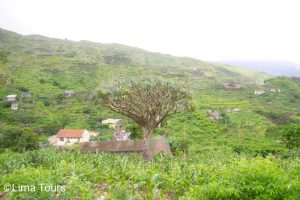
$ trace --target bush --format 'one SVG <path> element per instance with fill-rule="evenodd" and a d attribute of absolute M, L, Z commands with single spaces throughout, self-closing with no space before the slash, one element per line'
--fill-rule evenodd
<path fill-rule="evenodd" d="M 57 86 L 60 87 L 60 83 L 58 81 L 54 80 L 52 84 L 53 86 Z"/>
<path fill-rule="evenodd" d="M 291 124 L 284 127 L 283 128 L 281 132 L 282 133 L 283 141 L 286 145 L 287 148 L 292 149 L 294 148 L 299 149 L 300 145 L 300 124 Z"/>
<path fill-rule="evenodd" d="M 5 149 L 9 149 L 13 151 L 23 152 L 26 150 L 30 150 L 37 149 L 38 147 L 38 137 L 37 135 L 32 129 L 28 128 L 21 128 L 13 126 L 6 126 L 3 128 L 1 128 L 0 133 L 0 151 L 2 151 Z"/>
<path fill-rule="evenodd" d="M 83 113 L 86 114 L 90 114 L 91 112 L 91 108 L 87 107 L 84 107 L 83 109 Z"/>
<path fill-rule="evenodd" d="M 1 107 L 4 108 L 10 108 L 11 106 L 11 102 L 3 102 L 2 104 L 1 102 Z"/>
<path fill-rule="evenodd" d="M 45 79 L 41 79 L 38 81 L 42 84 L 45 84 L 46 83 Z"/>
<path fill-rule="evenodd" d="M 198 180 L 198 184 L 192 187 L 181 200 L 188 199 L 288 199 L 296 199 L 300 193 L 300 180 L 290 181 L 293 179 L 291 174 L 286 174 L 286 173 L 279 163 L 273 162 L 271 158 L 266 159 L 260 158 L 255 159 L 234 161 L 228 165 L 224 165 L 210 177 L 206 181 L 201 178 Z"/>
<path fill-rule="evenodd" d="M 45 107 L 52 105 L 51 104 L 51 102 L 47 99 L 46 98 L 43 102 Z"/>
<path fill-rule="evenodd" d="M 19 90 L 22 92 L 28 92 L 30 90 L 27 88 L 22 86 L 18 88 L 20 89 Z"/>

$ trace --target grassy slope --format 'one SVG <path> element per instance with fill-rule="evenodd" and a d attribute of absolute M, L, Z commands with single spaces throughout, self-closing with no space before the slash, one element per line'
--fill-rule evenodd
<path fill-rule="evenodd" d="M 3 97 L 11 93 L 21 94 L 21 90 L 28 90 L 33 94 L 33 98 L 24 98 L 19 101 L 20 111 L 11 111 L 6 103 L 2 102 L 1 113 L 1 122 L 7 124 L 15 124 L 32 127 L 38 132 L 48 135 L 53 134 L 60 128 L 81 128 L 105 131 L 101 126 L 100 122 L 102 118 L 111 117 L 119 117 L 124 119 L 124 124 L 133 122 L 96 104 L 93 100 L 97 88 L 115 79 L 144 75 L 158 75 L 174 79 L 186 80 L 193 90 L 196 109 L 194 113 L 185 113 L 178 116 L 171 117 L 163 128 L 157 132 L 168 136 L 174 140 L 184 140 L 181 133 L 186 131 L 194 150 L 202 148 L 201 144 L 211 144 L 218 146 L 219 143 L 237 146 L 237 142 L 251 146 L 256 143 L 256 138 L 252 143 L 253 134 L 264 143 L 271 141 L 264 136 L 267 128 L 274 126 L 268 115 L 269 109 L 279 112 L 286 112 L 298 120 L 299 106 L 297 96 L 288 106 L 284 106 L 286 99 L 284 95 L 291 91 L 299 92 L 299 86 L 292 79 L 287 91 L 282 92 L 275 107 L 270 108 L 266 106 L 267 102 L 266 97 L 254 97 L 253 92 L 257 85 L 239 90 L 229 91 L 223 89 L 223 83 L 238 82 L 244 85 L 248 83 L 260 83 L 270 76 L 256 72 L 239 68 L 205 62 L 189 58 L 183 58 L 148 52 L 144 50 L 117 44 L 103 44 L 84 41 L 76 42 L 65 40 L 53 39 L 37 35 L 23 36 L 15 33 L 0 29 L 0 47 L 1 55 L 0 69 L 1 81 L 0 96 Z M 230 125 L 218 124 L 209 121 L 205 112 L 209 109 L 215 109 L 221 112 L 229 108 L 240 108 L 243 112 L 226 114 L 230 121 Z M 69 99 L 62 97 L 65 89 L 73 89 L 76 94 L 75 98 Z M 280 88 L 286 88 L 285 83 L 281 83 Z M 277 144 L 271 139 L 272 146 Z"/>

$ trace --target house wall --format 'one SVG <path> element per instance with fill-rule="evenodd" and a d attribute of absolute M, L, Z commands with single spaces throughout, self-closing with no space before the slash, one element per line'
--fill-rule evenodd
<path fill-rule="evenodd" d="M 90 133 L 89 132 L 85 130 L 82 138 L 82 142 L 86 142 L 90 140 Z"/>
<path fill-rule="evenodd" d="M 11 102 L 18 100 L 14 97 L 6 97 L 6 101 Z"/>
<path fill-rule="evenodd" d="M 133 140 L 119 141 L 115 141 L 111 140 L 113 141 L 101 141 L 85 142 L 80 145 L 80 151 L 83 152 L 95 152 L 99 151 L 116 153 L 121 152 L 143 152 L 144 150 L 144 141 L 142 140 Z M 153 141 L 153 146 L 151 147 L 151 151 L 152 155 L 157 154 L 155 153 L 163 152 L 167 154 L 172 155 L 172 153 L 168 144 L 159 138 L 157 141 Z"/>
<path fill-rule="evenodd" d="M 11 109 L 14 110 L 18 110 L 18 106 L 11 106 Z"/>
<path fill-rule="evenodd" d="M 57 138 L 57 144 L 60 145 L 71 145 L 78 142 L 80 143 L 81 142 L 88 142 L 90 140 L 90 136 L 89 132 L 85 130 L 83 136 L 80 138 L 63 138 L 63 140 L 60 139 L 62 138 Z"/>

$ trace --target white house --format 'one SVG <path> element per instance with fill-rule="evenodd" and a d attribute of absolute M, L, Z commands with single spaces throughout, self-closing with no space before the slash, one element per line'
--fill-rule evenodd
<path fill-rule="evenodd" d="M 108 119 L 102 120 L 102 124 L 107 124 L 110 128 L 117 129 L 115 128 L 121 125 L 121 119 L 117 119 L 109 118 Z"/>
<path fill-rule="evenodd" d="M 12 103 L 11 105 L 11 109 L 14 110 L 18 110 L 18 104 L 16 103 Z"/>
<path fill-rule="evenodd" d="M 12 102 L 17 101 L 17 95 L 15 94 L 10 95 L 6 96 L 4 100 L 8 102 Z"/>
<path fill-rule="evenodd" d="M 280 92 L 281 92 L 280 88 L 272 88 L 271 87 L 270 92 L 275 92 L 273 93 Z"/>
<path fill-rule="evenodd" d="M 90 140 L 90 135 L 89 131 L 80 129 L 73 129 L 75 130 L 67 129 L 60 129 L 56 136 L 57 138 L 57 145 L 70 145 L 79 142 L 86 142 Z"/>
<path fill-rule="evenodd" d="M 255 90 L 255 95 L 261 95 L 265 93 L 265 91 L 263 90 Z"/>

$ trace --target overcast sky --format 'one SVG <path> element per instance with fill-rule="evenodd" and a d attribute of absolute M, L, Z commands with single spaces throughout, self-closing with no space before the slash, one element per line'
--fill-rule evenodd
<path fill-rule="evenodd" d="M 23 34 L 39 34 L 51 37 L 74 40 L 87 40 L 106 43 L 119 43 L 139 47 L 147 50 L 181 56 L 187 56 L 209 61 L 224 60 L 263 59 L 288 60 L 300 63 L 300 0 L 293 0 L 184 0 L 179 1 L 173 0 L 84 0 L 80 1 L 70 0 L 0 0 L 0 27 Z"/>

